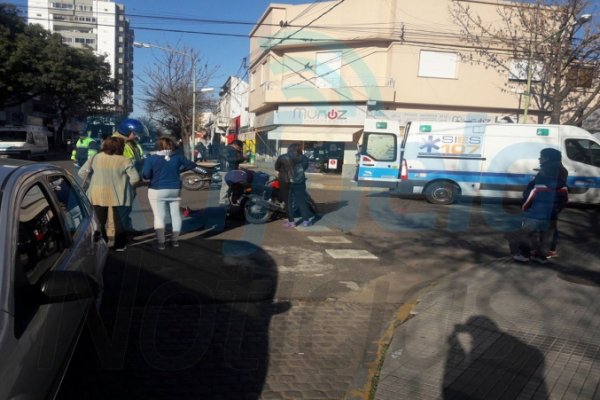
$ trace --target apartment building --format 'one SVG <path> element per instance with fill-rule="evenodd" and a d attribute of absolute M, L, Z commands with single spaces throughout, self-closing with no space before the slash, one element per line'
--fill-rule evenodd
<path fill-rule="evenodd" d="M 92 0 L 28 0 L 28 23 L 33 24 L 40 24 L 47 30 L 61 34 L 66 44 L 76 47 L 91 47 L 97 55 L 105 56 L 111 67 L 111 77 L 115 79 L 117 84 L 117 91 L 106 102 L 114 106 L 114 112 L 128 114 L 133 111 L 133 51 L 132 46 L 134 35 L 125 14 L 124 6 L 109 0 L 104 1 Z"/>
<path fill-rule="evenodd" d="M 524 87 L 524 79 L 467 61 L 458 54 L 467 46 L 461 46 L 459 30 L 452 20 L 449 10 L 451 0 L 425 0 L 417 1 L 379 0 L 368 3 L 361 0 L 344 0 L 302 5 L 270 4 L 251 32 L 249 63 L 250 88 L 249 111 L 256 113 L 257 151 L 259 159 L 271 159 L 291 142 L 301 142 L 306 150 L 333 151 L 343 154 L 343 173 L 350 174 L 354 171 L 355 156 L 365 117 L 369 115 L 390 116 L 404 122 L 419 119 L 446 121 L 496 121 L 510 118 L 515 120 L 518 113 L 520 97 Z M 496 17 L 497 1 L 472 2 L 471 6 L 492 22 Z"/>

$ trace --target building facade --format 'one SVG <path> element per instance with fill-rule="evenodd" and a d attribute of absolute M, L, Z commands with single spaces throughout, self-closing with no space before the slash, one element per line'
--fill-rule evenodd
<path fill-rule="evenodd" d="M 209 125 L 211 133 L 211 142 L 216 149 L 229 143 L 236 138 L 245 142 L 244 151 L 254 153 L 255 149 L 255 137 L 253 127 L 253 119 L 254 115 L 248 111 L 248 95 L 249 97 L 248 83 L 239 77 L 234 76 L 230 76 L 220 88 L 218 104 L 214 114 L 210 120 Z"/>
<path fill-rule="evenodd" d="M 111 76 L 117 84 L 117 90 L 111 98 L 106 99 L 106 103 L 113 105 L 115 113 L 130 114 L 133 110 L 133 46 L 134 34 L 125 15 L 124 6 L 111 1 L 85 0 L 62 0 L 58 1 L 44 0 L 28 0 L 28 23 L 33 24 L 39 24 L 47 30 L 60 34 L 64 39 L 64 43 L 74 47 L 89 47 L 98 55 L 105 57 L 111 68 Z"/>
<path fill-rule="evenodd" d="M 307 151 L 336 152 L 343 161 L 343 174 L 351 174 L 354 169 L 356 152 L 366 116 L 387 116 L 404 122 L 420 119 L 443 121 L 494 121 L 518 119 L 523 81 L 466 59 L 460 53 L 467 49 L 460 40 L 459 28 L 453 22 L 449 10 L 451 0 L 425 0 L 417 1 L 379 0 L 367 7 L 362 0 L 347 0 L 343 2 L 332 1 L 306 5 L 271 4 L 251 31 L 250 38 L 249 72 L 250 80 L 249 111 L 256 113 L 257 143 L 267 144 L 257 150 L 259 158 L 271 159 L 292 142 L 301 142 Z M 497 2 L 473 2 L 472 7 L 491 21 L 496 17 Z"/>

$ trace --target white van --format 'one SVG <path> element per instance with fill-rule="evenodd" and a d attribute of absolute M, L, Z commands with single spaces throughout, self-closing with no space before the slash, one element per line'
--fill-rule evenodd
<path fill-rule="evenodd" d="M 524 189 L 538 171 L 540 151 L 545 148 L 553 148 L 562 152 L 562 162 L 569 174 L 567 182 L 570 202 L 579 203 L 600 203 L 600 140 L 581 128 L 563 125 L 501 124 L 415 121 L 407 124 L 403 133 L 395 121 L 366 120 L 363 141 L 363 152 L 359 165 L 359 185 L 386 186 L 402 194 L 423 194 L 429 202 L 440 204 L 451 204 L 461 196 L 512 198 L 520 198 Z"/>
<path fill-rule="evenodd" d="M 48 137 L 49 131 L 45 128 L 41 126 L 31 125 L 24 125 L 20 126 L 0 126 L 0 158 L 12 157 L 28 159 L 35 158 L 43 158 L 48 152 Z"/>

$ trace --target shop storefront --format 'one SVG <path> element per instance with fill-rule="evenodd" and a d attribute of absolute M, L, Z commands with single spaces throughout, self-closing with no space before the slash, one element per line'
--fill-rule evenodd
<path fill-rule="evenodd" d="M 311 170 L 341 174 L 346 173 L 353 174 L 355 166 L 355 154 L 364 123 L 366 112 L 366 107 L 356 106 L 331 106 L 282 106 L 274 113 L 272 129 L 259 133 L 256 141 L 264 143 L 257 150 L 265 149 L 278 154 L 285 152 L 288 146 L 293 143 L 299 143 L 311 160 Z"/>

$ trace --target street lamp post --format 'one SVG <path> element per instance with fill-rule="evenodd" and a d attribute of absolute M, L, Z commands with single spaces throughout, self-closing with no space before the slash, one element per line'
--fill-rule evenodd
<path fill-rule="evenodd" d="M 143 42 L 133 42 L 133 47 L 144 48 L 154 48 L 169 52 L 170 53 L 175 53 L 191 59 L 192 77 L 192 111 L 191 132 L 189 142 L 189 158 L 193 160 L 194 147 L 195 143 L 195 133 L 196 111 L 196 59 L 195 55 L 182 52 L 169 47 L 164 47 L 156 45 Z M 212 88 L 202 88 L 201 91 L 210 91 L 208 89 L 212 90 Z"/>
<path fill-rule="evenodd" d="M 523 112 L 523 120 L 522 122 L 526 124 L 528 119 L 528 111 L 530 106 L 531 100 L 531 90 L 533 75 L 532 60 L 533 62 L 533 46 L 530 41 L 529 50 L 527 66 L 527 74 L 526 89 L 524 93 L 525 97 L 524 107 Z M 590 14 L 583 14 L 575 21 L 570 24 L 566 24 L 557 31 L 541 39 L 540 44 L 552 38 L 557 35 L 561 35 L 568 26 L 571 29 L 575 29 L 579 25 L 581 25 L 590 21 L 593 16 Z"/>

